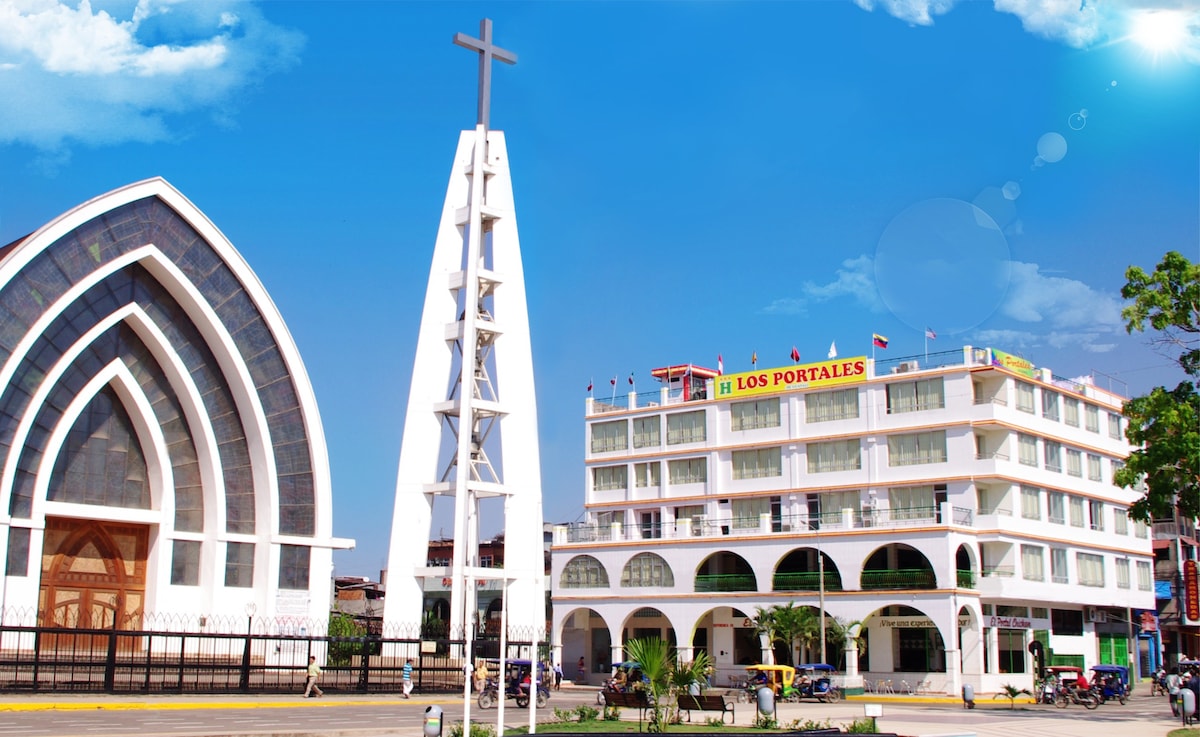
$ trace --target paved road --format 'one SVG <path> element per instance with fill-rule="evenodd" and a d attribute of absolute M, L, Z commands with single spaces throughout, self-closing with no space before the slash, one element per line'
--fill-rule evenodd
<path fill-rule="evenodd" d="M 298 697 L 196 697 L 98 698 L 94 696 L 0 697 L 0 737 L 110 737 L 129 735 L 144 737 L 209 737 L 233 735 L 295 737 L 381 737 L 385 735 L 420 735 L 426 706 L 436 703 L 446 711 L 446 725 L 461 718 L 461 699 L 418 697 L 408 701 L 393 697 L 332 696 L 304 701 Z M 915 703 L 912 699 L 871 700 L 884 706 L 878 728 L 918 737 L 941 735 L 974 735 L 978 737 L 1163 737 L 1176 726 L 1163 697 L 1152 698 L 1142 693 L 1123 706 L 1113 703 L 1088 712 L 1075 705 L 1066 709 L 1028 705 L 1009 711 L 1006 701 L 983 703 L 971 712 L 952 702 Z M 779 705 L 779 723 L 808 719 L 843 724 L 863 715 L 865 701 L 849 701 L 831 705 L 810 702 Z M 553 695 L 550 706 L 565 709 L 583 703 L 595 706 L 594 690 L 564 690 Z M 511 701 L 504 718 L 509 727 L 528 724 L 528 711 L 512 707 Z M 752 704 L 737 704 L 736 723 L 746 726 L 755 718 Z M 497 711 L 472 709 L 473 720 L 495 723 Z M 625 710 L 624 718 L 637 718 L 631 710 Z M 551 719 L 550 708 L 542 714 Z"/>

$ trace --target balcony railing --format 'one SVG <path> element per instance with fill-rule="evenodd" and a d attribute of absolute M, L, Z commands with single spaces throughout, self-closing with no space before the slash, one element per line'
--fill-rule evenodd
<path fill-rule="evenodd" d="M 757 591 L 757 585 L 755 576 L 751 574 L 698 574 L 695 579 L 695 592 L 704 593 L 750 591 Z"/>
<path fill-rule="evenodd" d="M 984 566 L 981 570 L 981 577 L 987 578 L 1000 577 L 1011 578 L 1014 574 L 1014 566 L 1010 565 L 1001 565 L 997 566 Z"/>
<path fill-rule="evenodd" d="M 807 571 L 805 572 L 786 572 L 776 573 L 773 578 L 772 589 L 776 591 L 787 591 L 791 592 L 806 591 L 820 591 L 821 573 L 817 571 Z M 840 575 L 835 571 L 826 570 L 824 574 L 824 591 L 842 591 L 842 584 Z"/>
<path fill-rule="evenodd" d="M 958 588 L 964 588 L 975 589 L 975 573 L 971 570 L 964 570 L 960 569 L 956 571 L 956 583 Z"/>
<path fill-rule="evenodd" d="M 931 569 L 901 569 L 897 570 L 862 570 L 860 581 L 863 590 L 932 589 L 936 588 L 936 575 Z"/>

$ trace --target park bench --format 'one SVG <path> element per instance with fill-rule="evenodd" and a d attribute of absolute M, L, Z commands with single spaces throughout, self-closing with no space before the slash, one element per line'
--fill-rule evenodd
<path fill-rule="evenodd" d="M 645 712 L 650 706 L 646 691 L 629 691 L 625 692 L 605 691 L 603 694 L 606 707 L 629 708 L 637 708 L 639 715 L 639 733 L 642 729 Z"/>
<path fill-rule="evenodd" d="M 723 723 L 726 714 L 730 714 L 730 724 L 734 723 L 735 719 L 734 710 L 734 705 L 718 694 L 703 694 L 699 695 L 685 694 L 679 694 L 677 703 L 679 710 L 687 712 L 687 721 L 690 721 L 690 711 L 713 711 L 721 713 L 721 718 Z"/>

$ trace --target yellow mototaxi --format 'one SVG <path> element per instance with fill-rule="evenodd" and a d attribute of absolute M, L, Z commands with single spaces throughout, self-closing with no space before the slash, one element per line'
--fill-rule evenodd
<path fill-rule="evenodd" d="M 765 685 L 773 690 L 777 700 L 786 701 L 798 700 L 799 695 L 794 685 L 797 670 L 792 666 L 768 664 L 747 665 L 748 677 L 748 697 L 753 698 L 759 688 Z"/>

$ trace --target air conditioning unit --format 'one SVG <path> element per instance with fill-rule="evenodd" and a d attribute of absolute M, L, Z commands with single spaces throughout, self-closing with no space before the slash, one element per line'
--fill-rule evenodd
<path fill-rule="evenodd" d="M 1085 613 L 1086 618 L 1089 623 L 1106 623 L 1108 618 L 1107 615 L 1107 611 L 1101 608 L 1093 607 L 1087 607 Z"/>
<path fill-rule="evenodd" d="M 904 373 L 918 370 L 919 366 L 917 361 L 905 361 L 898 364 L 892 369 L 892 373 Z"/>

